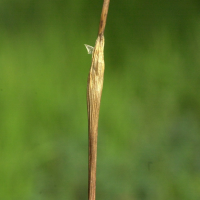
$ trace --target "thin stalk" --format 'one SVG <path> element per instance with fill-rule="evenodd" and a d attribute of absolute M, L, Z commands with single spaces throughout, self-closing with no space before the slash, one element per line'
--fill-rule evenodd
<path fill-rule="evenodd" d="M 102 11 L 100 21 L 98 34 L 100 35 L 102 34 L 103 36 L 105 28 L 106 24 L 107 17 L 108 11 L 110 0 L 104 0 L 103 7 L 102 6 Z"/>
<path fill-rule="evenodd" d="M 110 0 L 104 0 L 101 16 L 99 27 L 98 35 L 92 55 L 92 62 L 88 78 L 87 93 L 87 99 L 88 119 L 88 123 L 89 145 L 89 150 L 88 183 L 88 199 L 91 200 L 95 200 L 96 196 L 96 173 L 97 151 L 97 144 L 98 128 L 98 124 L 100 105 L 101 98 L 103 86 L 104 70 L 105 66 L 104 59 L 104 33 L 106 22 L 109 5 Z"/>

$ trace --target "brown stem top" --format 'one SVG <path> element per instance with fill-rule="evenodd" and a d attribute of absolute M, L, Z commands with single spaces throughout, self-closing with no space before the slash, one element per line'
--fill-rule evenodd
<path fill-rule="evenodd" d="M 103 35 L 104 33 L 106 22 L 108 10 L 109 6 L 110 0 L 104 0 L 102 11 L 101 16 L 99 27 L 98 35 Z"/>

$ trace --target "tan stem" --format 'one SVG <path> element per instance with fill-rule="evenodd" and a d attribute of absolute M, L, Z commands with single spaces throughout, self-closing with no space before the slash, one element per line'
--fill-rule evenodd
<path fill-rule="evenodd" d="M 99 27 L 98 35 L 103 35 L 104 33 L 105 27 L 106 25 L 107 15 L 109 7 L 110 0 L 104 0 L 102 11 L 101 16 Z"/>
<path fill-rule="evenodd" d="M 97 147 L 98 125 L 99 115 L 101 96 L 103 87 L 104 71 L 105 64 L 104 63 L 104 33 L 106 22 L 109 4 L 110 0 L 104 0 L 99 28 L 98 37 L 96 41 L 94 49 L 92 55 L 92 62 L 88 78 L 87 95 L 88 120 L 89 145 L 89 150 L 88 183 L 88 199 L 91 200 L 95 200 L 96 196 L 96 173 L 97 151 Z"/>
<path fill-rule="evenodd" d="M 96 172 L 97 150 L 97 144 L 98 128 L 98 124 L 100 105 L 102 91 L 103 87 L 104 67 L 104 53 L 103 55 L 104 47 L 104 36 L 98 36 L 93 52 L 92 58 L 92 62 L 90 72 L 88 78 L 87 100 L 88 108 L 88 119 L 89 141 L 89 178 L 88 183 L 89 189 L 88 194 L 89 192 L 89 200 L 95 200 L 96 186 Z"/>

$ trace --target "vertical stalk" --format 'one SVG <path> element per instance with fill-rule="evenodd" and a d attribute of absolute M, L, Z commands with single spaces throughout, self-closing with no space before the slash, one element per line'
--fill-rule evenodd
<path fill-rule="evenodd" d="M 99 27 L 98 35 L 92 55 L 92 62 L 88 78 L 87 93 L 87 99 L 88 119 L 88 123 L 89 145 L 89 155 L 88 178 L 88 199 L 91 200 L 95 200 L 96 196 L 96 173 L 97 151 L 97 144 L 98 128 L 98 124 L 100 105 L 101 97 L 103 86 L 104 70 L 105 66 L 104 59 L 104 33 L 106 22 L 109 5 L 110 0 L 104 0 L 101 16 Z"/>
<path fill-rule="evenodd" d="M 98 34 L 101 35 L 102 34 L 103 36 L 104 32 L 106 23 L 108 10 L 109 6 L 110 0 L 104 0 L 103 7 L 102 6 L 102 11 L 100 21 Z"/>

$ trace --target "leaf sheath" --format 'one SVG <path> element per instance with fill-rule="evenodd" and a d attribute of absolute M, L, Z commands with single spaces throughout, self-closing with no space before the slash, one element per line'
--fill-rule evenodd
<path fill-rule="evenodd" d="M 103 87 L 104 71 L 105 64 L 104 63 L 104 37 L 103 35 L 99 35 L 96 41 L 92 56 L 92 62 L 88 78 L 87 97 L 88 119 L 89 144 L 89 163 L 88 192 L 89 200 L 95 200 L 96 192 L 96 172 L 97 152 L 97 144 L 98 128 L 98 124 L 100 105 L 102 91 Z"/>

